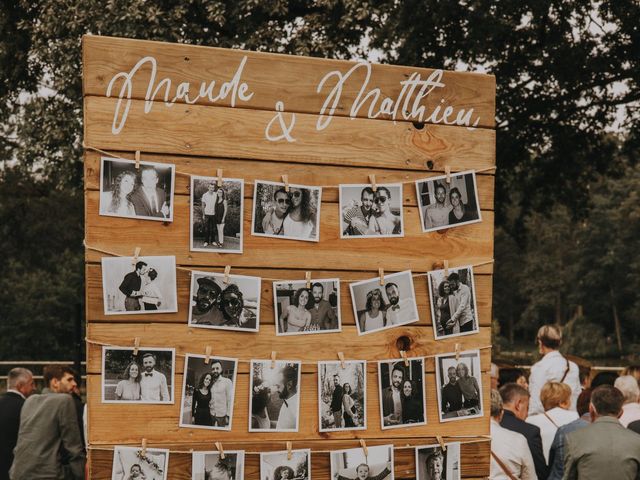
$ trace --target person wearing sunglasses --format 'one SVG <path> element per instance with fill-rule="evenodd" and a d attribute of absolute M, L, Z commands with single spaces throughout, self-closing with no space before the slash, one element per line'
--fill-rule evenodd
<path fill-rule="evenodd" d="M 263 232 L 268 235 L 283 235 L 284 231 L 283 226 L 284 220 L 287 215 L 291 202 L 289 195 L 284 188 L 280 188 L 275 191 L 273 196 L 274 202 L 274 207 L 268 209 L 262 221 Z"/>
<path fill-rule="evenodd" d="M 245 311 L 245 305 L 243 295 L 239 288 L 236 284 L 229 284 L 222 293 L 220 301 L 221 308 L 225 321 L 224 326 L 253 329 L 256 329 L 256 317 L 253 315 L 248 315 Z"/>
<path fill-rule="evenodd" d="M 291 187 L 289 194 L 291 204 L 290 208 L 283 221 L 283 232 L 286 237 L 291 237 L 295 238 L 308 239 L 314 237 L 315 217 L 311 203 L 311 193 L 309 189 L 304 189 Z"/>
<path fill-rule="evenodd" d="M 388 188 L 381 186 L 375 191 L 374 202 L 378 212 L 371 216 L 369 222 L 368 235 L 399 235 L 401 232 L 401 222 L 400 217 L 392 212 L 390 207 L 391 193 Z"/>

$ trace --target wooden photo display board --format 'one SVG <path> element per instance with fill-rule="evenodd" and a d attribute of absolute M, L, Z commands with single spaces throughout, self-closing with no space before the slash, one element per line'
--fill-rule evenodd
<path fill-rule="evenodd" d="M 222 442 L 225 450 L 247 450 L 245 479 L 259 479 L 259 451 L 284 450 L 289 440 L 295 449 L 311 448 L 313 480 L 330 478 L 329 451 L 359 447 L 361 437 L 368 445 L 395 444 L 395 479 L 415 478 L 414 450 L 406 447 L 437 443 L 437 437 L 461 442 L 461 477 L 484 478 L 489 472 L 489 405 L 495 154 L 495 80 L 493 76 L 398 66 L 382 65 L 93 36 L 83 38 L 84 102 L 87 348 L 90 479 L 110 479 L 114 445 L 140 445 L 144 437 L 150 448 L 171 448 L 168 479 L 191 479 L 191 450 L 215 450 L 214 442 Z M 176 165 L 172 223 L 99 215 L 101 156 L 134 160 L 137 151 L 141 161 Z M 176 256 L 178 312 L 140 315 L 104 315 L 101 257 L 132 256 L 137 246 L 143 256 Z M 141 346 L 176 348 L 174 405 L 142 405 L 101 403 L 101 344 L 130 347 L 138 336 Z M 189 175 L 216 177 L 219 168 L 225 177 L 244 179 L 244 253 L 228 254 L 189 251 Z M 232 274 L 262 276 L 259 333 L 189 328 L 190 269 L 222 273 L 229 264 Z M 204 354 L 208 345 L 215 355 L 239 359 L 232 431 L 215 431 L 179 427 L 185 353 Z M 250 235 L 255 180 L 280 182 L 284 174 L 292 184 L 323 186 L 319 242 L 306 242 Z M 273 350 L 279 358 L 303 361 L 298 433 L 248 432 L 249 359 L 269 359 Z M 306 270 L 315 278 L 340 278 L 342 332 L 313 335 L 275 336 L 272 279 L 305 279 Z M 417 303 L 419 322 L 362 336 L 357 335 L 348 282 L 377 276 L 379 267 L 387 273 L 413 270 Z M 340 239 L 339 183 L 368 184 L 373 174 L 377 184 L 403 183 L 404 237 L 398 238 Z M 337 360 L 340 351 L 347 359 L 367 360 L 367 429 L 357 431 L 319 432 L 317 361 Z M 377 360 L 399 358 L 401 349 L 410 357 L 425 356 L 427 425 L 382 431 L 380 427 Z M 444 174 L 448 168 L 452 173 L 475 169 L 482 222 L 423 234 L 414 181 Z M 450 268 L 473 264 L 479 333 L 435 341 L 425 273 L 446 261 Z M 462 350 L 481 348 L 484 418 L 439 423 L 433 354 L 454 352 L 458 342 Z"/>

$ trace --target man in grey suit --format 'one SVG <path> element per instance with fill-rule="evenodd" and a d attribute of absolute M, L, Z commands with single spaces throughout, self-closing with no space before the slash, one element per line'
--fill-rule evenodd
<path fill-rule="evenodd" d="M 10 472 L 10 479 L 15 480 L 58 480 L 69 479 L 80 480 L 84 478 L 85 470 L 85 453 L 81 438 L 74 402 L 70 394 L 76 385 L 73 370 L 64 366 L 52 365 L 45 368 L 44 377 L 49 393 L 30 396 L 25 402 L 21 412 L 18 439 L 14 452 L 15 457 Z M 69 462 L 63 466 L 63 457 Z"/>
<path fill-rule="evenodd" d="M 566 454 L 565 459 L 564 480 L 610 479 L 621 480 L 640 480 L 640 435 L 624 428 L 618 419 L 621 415 L 624 398 L 621 392 L 611 385 L 602 385 L 593 390 L 589 407 L 590 414 L 592 421 L 591 425 L 568 434 L 565 441 Z"/>

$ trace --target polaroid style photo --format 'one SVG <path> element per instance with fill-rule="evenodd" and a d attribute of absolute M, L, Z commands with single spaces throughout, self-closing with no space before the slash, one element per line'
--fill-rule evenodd
<path fill-rule="evenodd" d="M 214 480 L 218 479 L 225 480 L 244 480 L 244 450 L 228 451 L 224 450 L 224 460 L 219 451 L 200 451 L 192 453 L 192 480 Z"/>
<path fill-rule="evenodd" d="M 460 420 L 479 417 L 483 417 L 481 368 L 479 350 L 469 350 L 460 353 L 457 360 L 455 353 L 438 355 L 435 357 L 436 365 L 436 389 L 438 397 L 438 409 L 441 422 Z"/>
<path fill-rule="evenodd" d="M 358 430 L 366 430 L 366 361 L 351 360 L 342 362 L 338 361 L 328 361 L 318 362 L 318 382 L 319 432 Z"/>
<path fill-rule="evenodd" d="M 336 278 L 332 279 L 313 279 L 308 289 L 305 280 L 278 281 L 273 283 L 274 303 L 274 312 L 276 335 L 288 335 L 341 332 L 340 299 L 340 281 Z"/>
<path fill-rule="evenodd" d="M 386 360 L 378 362 L 380 416 L 382 430 L 387 429 L 418 426 L 426 424 L 426 401 L 424 380 L 425 374 L 423 357 L 408 358 L 408 366 L 403 359 Z"/>
<path fill-rule="evenodd" d="M 419 446 L 415 448 L 416 470 L 417 480 L 460 480 L 461 476 L 460 469 L 460 442 L 453 442 L 451 443 L 446 443 L 444 450 L 439 444 L 431 445 Z"/>
<path fill-rule="evenodd" d="M 244 180 L 224 177 L 219 186 L 217 177 L 191 176 L 190 199 L 190 250 L 199 252 L 230 253 L 241 254 L 243 249 Z"/>
<path fill-rule="evenodd" d="M 101 162 L 99 215 L 110 216 L 167 222 L 173 222 L 173 204 L 175 180 L 175 165 L 169 164 L 140 161 L 138 169 L 134 160 L 116 159 L 102 157 Z"/>
<path fill-rule="evenodd" d="M 225 280 L 225 273 L 220 273 L 197 271 L 191 271 L 191 278 L 190 299 L 188 325 L 192 327 L 240 331 L 255 332 L 259 331 L 260 311 L 261 277 L 239 275 L 230 275 Z"/>
<path fill-rule="evenodd" d="M 284 183 L 280 183 L 256 180 L 254 191 L 254 207 L 252 221 L 252 235 L 297 240 L 319 242 L 321 195 L 321 187 L 290 184 L 288 193 Z"/>
<path fill-rule="evenodd" d="M 133 347 L 105 347 L 102 350 L 102 403 L 161 404 L 174 404 L 174 396 L 175 349 L 171 348 L 147 347 L 140 347 L 135 356 Z"/>
<path fill-rule="evenodd" d="M 380 278 L 376 277 L 362 281 L 351 283 L 350 287 L 354 317 L 359 335 L 367 334 L 391 328 L 416 322 L 419 320 L 412 275 L 411 271 L 404 271 L 384 276 L 384 285 L 380 285 Z"/>
<path fill-rule="evenodd" d="M 167 449 L 147 448 L 143 456 L 142 449 L 137 447 L 115 446 L 113 459 L 111 480 L 168 480 L 168 464 L 170 451 Z"/>
<path fill-rule="evenodd" d="M 181 402 L 180 427 L 198 428 L 229 431 L 232 427 L 237 369 L 237 359 L 215 356 L 207 358 L 205 355 L 185 354 L 185 369 Z"/>
<path fill-rule="evenodd" d="M 423 232 L 429 232 L 481 222 L 481 214 L 477 191 L 476 175 L 474 171 L 466 171 L 451 175 L 449 184 L 446 175 L 428 178 L 416 181 L 416 191 Z"/>
<path fill-rule="evenodd" d="M 260 453 L 260 478 L 271 480 L 311 480 L 311 449 L 300 449 L 298 450 L 292 450 L 290 459 L 287 451 L 280 451 L 264 453 Z"/>
<path fill-rule="evenodd" d="M 272 366 L 272 360 L 252 360 L 250 367 L 250 382 L 249 403 L 251 411 L 249 422 L 249 432 L 297 432 L 299 427 L 300 403 L 301 362 L 280 360 Z"/>
<path fill-rule="evenodd" d="M 431 315 L 434 332 L 434 336 L 436 340 L 464 335 L 474 334 L 479 332 L 478 312 L 473 278 L 473 266 L 468 266 L 453 268 L 449 268 L 446 277 L 444 270 L 436 270 L 428 272 L 428 286 L 430 301 Z"/>
<path fill-rule="evenodd" d="M 403 237 L 404 235 L 402 183 L 376 185 L 375 193 L 372 185 L 364 184 L 343 184 L 339 186 L 340 220 L 341 238 Z"/>
<path fill-rule="evenodd" d="M 104 311 L 105 315 L 159 314 L 177 312 L 176 265 L 174 256 L 141 256 L 136 259 L 132 257 L 102 257 L 102 276 Z"/>
<path fill-rule="evenodd" d="M 335 480 L 359 480 L 363 479 L 372 480 L 394 480 L 394 449 L 393 445 L 382 445 L 378 446 L 368 447 L 368 455 L 365 455 L 363 448 L 357 448 L 333 451 L 330 453 L 331 471 L 331 478 Z"/>

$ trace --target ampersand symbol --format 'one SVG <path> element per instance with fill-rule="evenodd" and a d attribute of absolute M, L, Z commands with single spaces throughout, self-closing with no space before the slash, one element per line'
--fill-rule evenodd
<path fill-rule="evenodd" d="M 265 130 L 265 137 L 270 141 L 278 141 L 285 139 L 289 142 L 295 142 L 296 140 L 291 136 L 291 132 L 295 124 L 295 113 L 291 113 L 291 121 L 289 125 L 286 124 L 283 114 L 284 110 L 284 105 L 282 101 L 277 101 L 275 107 L 277 112 L 268 124 Z M 280 135 L 274 136 L 270 134 L 272 126 L 276 120 L 278 121 L 282 132 Z"/>

